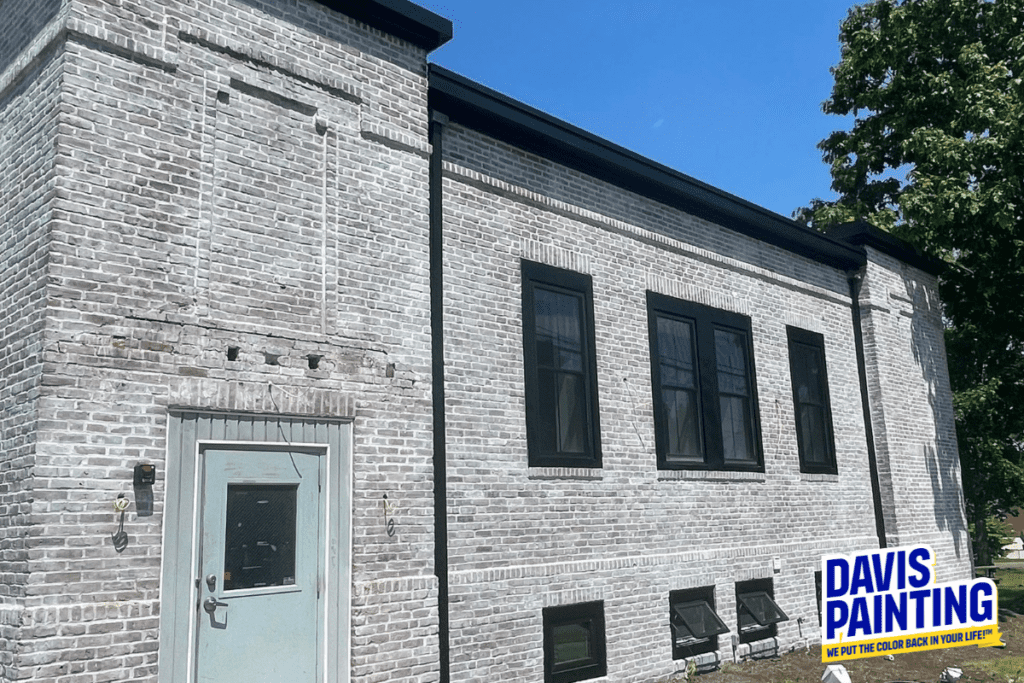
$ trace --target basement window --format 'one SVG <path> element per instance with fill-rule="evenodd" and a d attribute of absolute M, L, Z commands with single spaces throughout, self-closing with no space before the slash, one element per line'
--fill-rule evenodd
<path fill-rule="evenodd" d="M 761 579 L 736 583 L 739 638 L 742 644 L 777 636 L 776 624 L 790 619 L 774 601 L 772 579 Z"/>
<path fill-rule="evenodd" d="M 673 659 L 683 659 L 718 650 L 718 636 L 729 632 L 728 628 L 715 611 L 714 588 L 709 586 L 700 588 L 670 592 L 670 622 L 673 646 Z"/>
<path fill-rule="evenodd" d="M 543 609 L 545 683 L 569 683 L 604 676 L 607 670 L 606 663 L 603 601 L 555 607 Z"/>

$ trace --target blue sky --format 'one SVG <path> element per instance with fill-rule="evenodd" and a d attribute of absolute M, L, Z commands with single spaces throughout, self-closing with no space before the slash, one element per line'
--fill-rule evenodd
<path fill-rule="evenodd" d="M 677 170 L 786 216 L 814 197 L 833 198 L 828 171 L 815 145 L 832 131 L 849 126 L 843 118 L 822 114 L 820 104 L 830 93 L 832 80 L 829 68 L 839 62 L 838 27 L 852 3 L 848 0 L 755 1 L 627 0 L 415 0 L 419 4 L 454 22 L 454 39 L 431 54 L 431 61 Z"/>

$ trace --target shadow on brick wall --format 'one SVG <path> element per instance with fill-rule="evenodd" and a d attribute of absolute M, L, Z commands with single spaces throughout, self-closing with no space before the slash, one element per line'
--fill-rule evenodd
<path fill-rule="evenodd" d="M 962 540 L 966 535 L 963 492 L 955 436 L 955 423 L 949 374 L 944 349 L 941 310 L 933 310 L 939 305 L 935 290 L 929 291 L 921 281 L 904 273 L 903 280 L 907 298 L 914 302 L 911 324 L 911 340 L 914 359 L 920 367 L 927 386 L 928 400 L 936 431 L 934 442 L 923 444 L 923 455 L 932 486 L 934 515 L 937 528 L 952 535 L 957 558 L 961 559 L 970 548 L 961 548 Z"/>
<path fill-rule="evenodd" d="M 37 35 L 58 12 L 61 6 L 61 0 L 3 0 L 0 4 L 0 74 L 31 44 Z"/>

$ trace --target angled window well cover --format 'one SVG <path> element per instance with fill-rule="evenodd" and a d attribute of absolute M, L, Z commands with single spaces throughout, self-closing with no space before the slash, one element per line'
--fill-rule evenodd
<path fill-rule="evenodd" d="M 738 599 L 743 609 L 740 610 L 741 620 L 741 628 L 744 627 L 743 620 L 744 615 L 748 615 L 757 626 L 768 626 L 789 620 L 789 618 L 775 602 L 773 598 L 765 591 L 756 591 L 745 593 L 738 593 Z M 748 622 L 748 626 L 755 625 Z"/>
<path fill-rule="evenodd" d="M 677 640 L 691 639 L 700 640 L 727 633 L 730 631 L 705 599 L 673 604 L 672 624 Z"/>

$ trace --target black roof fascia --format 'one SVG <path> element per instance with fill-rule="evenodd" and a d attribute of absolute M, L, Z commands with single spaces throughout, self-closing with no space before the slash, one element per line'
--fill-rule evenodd
<path fill-rule="evenodd" d="M 413 3 L 408 0 L 316 0 L 319 4 L 349 16 L 380 30 L 412 43 L 428 51 L 434 50 L 450 40 L 453 35 L 453 26 L 451 21 Z"/>
<path fill-rule="evenodd" d="M 939 275 L 947 268 L 947 264 L 937 258 L 927 255 L 909 243 L 902 240 L 883 230 L 864 221 L 854 221 L 829 228 L 827 235 L 857 246 L 870 246 L 907 264 L 933 275 Z"/>
<path fill-rule="evenodd" d="M 432 63 L 429 70 L 429 105 L 454 121 L 512 145 L 670 206 L 841 270 L 859 269 L 865 262 L 864 253 L 860 250 L 655 162 Z"/>

